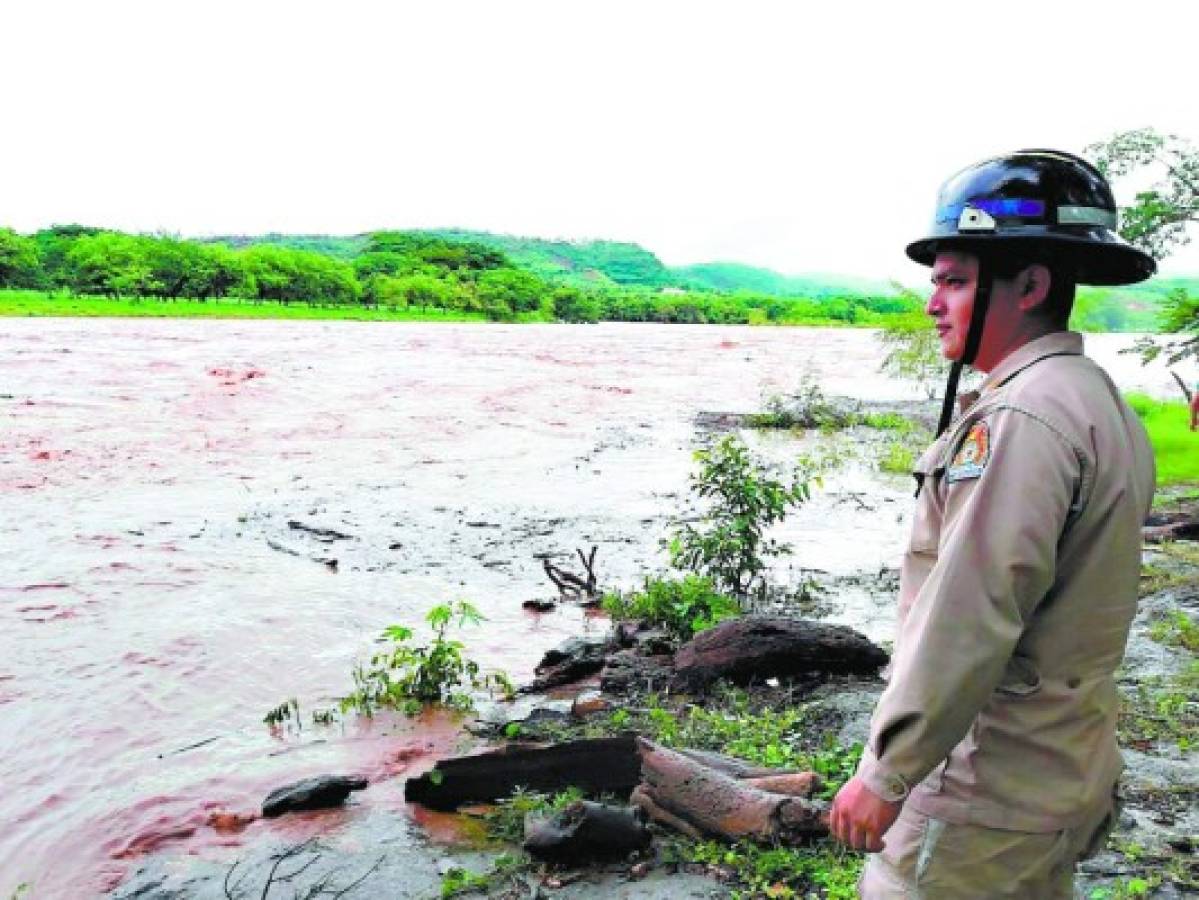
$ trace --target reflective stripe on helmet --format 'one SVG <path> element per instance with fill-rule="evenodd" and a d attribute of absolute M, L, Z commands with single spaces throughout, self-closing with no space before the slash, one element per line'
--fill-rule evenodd
<path fill-rule="evenodd" d="M 1118 214 L 1114 211 L 1096 207 L 1082 206 L 1059 206 L 1057 210 L 1058 224 L 1069 224 L 1096 225 L 1116 230 L 1118 225 Z"/>

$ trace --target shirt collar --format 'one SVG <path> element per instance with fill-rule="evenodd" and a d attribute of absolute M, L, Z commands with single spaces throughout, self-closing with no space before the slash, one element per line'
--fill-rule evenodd
<path fill-rule="evenodd" d="M 1069 331 L 1058 331 L 1035 339 L 1023 345 L 1004 358 L 985 378 L 980 389 L 983 393 L 996 389 L 1008 381 L 1021 371 L 1049 356 L 1064 355 L 1083 355 L 1083 339 L 1081 334 Z"/>

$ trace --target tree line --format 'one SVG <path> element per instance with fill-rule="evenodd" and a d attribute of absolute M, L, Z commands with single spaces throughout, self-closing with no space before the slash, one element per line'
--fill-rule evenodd
<path fill-rule="evenodd" d="M 616 321 L 672 323 L 868 323 L 890 314 L 910 311 L 907 298 L 891 296 L 848 296 L 814 299 L 742 292 L 724 293 L 609 284 L 590 288 L 560 283 L 522 267 L 494 245 L 428 232 L 381 231 L 370 234 L 358 254 L 348 261 L 315 251 L 264 243 L 240 247 L 163 236 L 138 235 L 74 225 L 48 228 L 27 236 L 0 228 L 0 286 L 112 298 L 151 298 L 163 301 L 238 298 L 258 302 L 473 312 L 495 321 L 529 319 L 577 322 Z"/>

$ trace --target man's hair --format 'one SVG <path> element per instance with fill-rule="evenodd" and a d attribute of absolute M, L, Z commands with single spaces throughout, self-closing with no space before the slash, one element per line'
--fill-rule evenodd
<path fill-rule="evenodd" d="M 1029 314 L 1035 317 L 1040 318 L 1056 329 L 1063 330 L 1067 328 L 1075 297 L 1076 286 L 1074 267 L 1048 247 L 999 250 L 988 257 L 994 276 L 999 279 L 1010 280 L 1030 266 L 1041 265 L 1046 267 L 1050 274 L 1049 292 L 1044 302 Z"/>

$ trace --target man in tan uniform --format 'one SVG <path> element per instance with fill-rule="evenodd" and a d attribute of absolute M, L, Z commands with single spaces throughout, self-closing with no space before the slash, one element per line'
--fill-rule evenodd
<path fill-rule="evenodd" d="M 1113 814 L 1114 787 L 1122 765 L 1116 744 L 1117 693 L 1113 675 L 1122 658 L 1137 600 L 1142 526 L 1155 484 L 1153 460 L 1144 430 L 1106 374 L 1083 354 L 1081 336 L 1065 330 L 1076 283 L 1117 284 L 1139 281 L 1153 273 L 1153 261 L 1115 235 L 1116 211 L 1110 190 L 1098 171 L 1080 159 L 1051 151 L 1024 151 L 968 167 L 943 185 L 931 236 L 909 246 L 908 256 L 931 267 L 934 289 L 926 310 L 935 319 L 944 355 L 955 363 L 938 438 L 917 463 L 918 506 L 901 574 L 897 637 L 890 680 L 876 707 L 862 764 L 834 801 L 830 822 L 832 833 L 851 846 L 874 852 L 862 877 L 865 898 L 1055 898 L 1072 896 L 1073 867 L 1102 841 Z M 957 376 L 965 363 L 987 374 L 978 394 L 960 398 L 960 415 L 949 424 Z"/>

